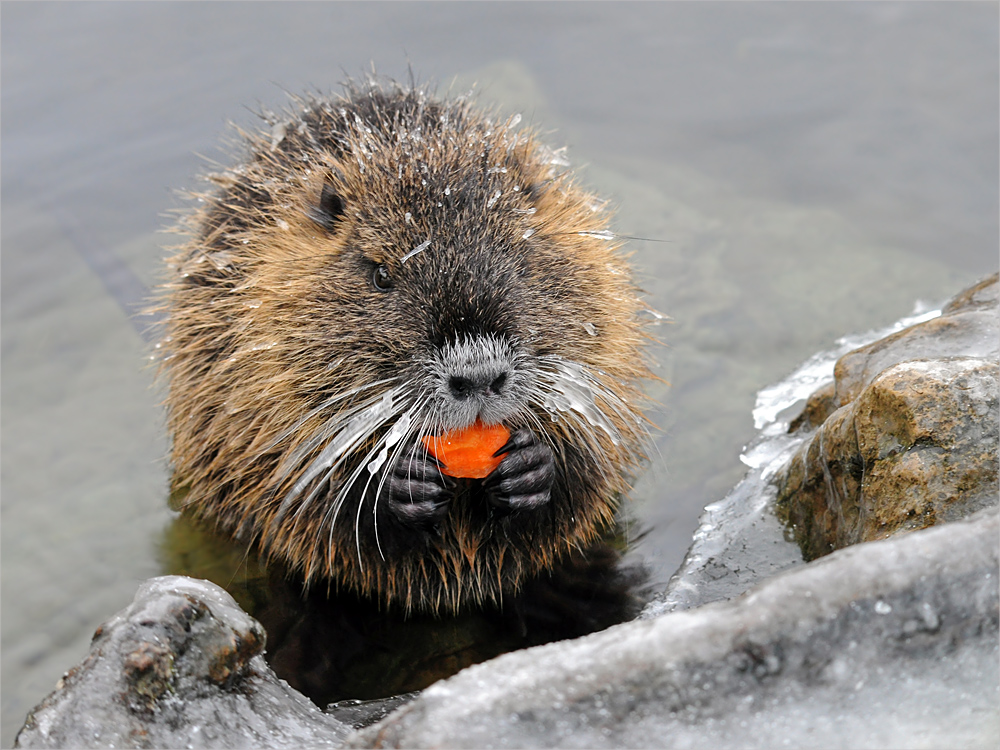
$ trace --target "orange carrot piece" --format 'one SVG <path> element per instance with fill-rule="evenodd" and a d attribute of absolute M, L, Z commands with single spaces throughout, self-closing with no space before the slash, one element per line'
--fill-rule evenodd
<path fill-rule="evenodd" d="M 452 431 L 440 436 L 424 436 L 422 440 L 429 453 L 443 465 L 442 472 L 450 476 L 468 478 L 485 478 L 498 466 L 502 458 L 493 456 L 508 440 L 510 436 L 509 430 L 501 424 L 487 426 L 478 420 L 467 428 Z"/>

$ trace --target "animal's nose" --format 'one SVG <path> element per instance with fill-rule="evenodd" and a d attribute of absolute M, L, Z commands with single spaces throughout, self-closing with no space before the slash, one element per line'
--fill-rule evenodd
<path fill-rule="evenodd" d="M 468 375 L 452 375 L 448 382 L 449 390 L 454 398 L 461 401 L 477 395 L 488 397 L 501 395 L 509 374 L 505 371 L 490 371 Z"/>

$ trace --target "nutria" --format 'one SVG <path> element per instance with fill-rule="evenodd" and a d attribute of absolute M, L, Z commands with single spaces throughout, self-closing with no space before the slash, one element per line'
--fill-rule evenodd
<path fill-rule="evenodd" d="M 164 287 L 165 333 L 162 343 L 176 506 L 281 562 L 311 583 L 323 582 L 410 611 L 444 613 L 500 601 L 595 542 L 614 524 L 618 503 L 643 455 L 646 430 L 638 383 L 648 375 L 642 352 L 641 301 L 608 223 L 606 204 L 575 185 L 560 152 L 547 149 L 514 118 L 476 110 L 465 97 L 442 101 L 414 86 L 371 82 L 347 85 L 342 98 L 305 97 L 288 116 L 265 115 L 269 130 L 246 137 L 246 161 L 210 178 L 217 186 L 181 224 L 192 237 L 169 262 L 170 277 Z M 499 466 L 483 480 L 447 477 L 421 440 L 478 422 L 510 430 Z"/>

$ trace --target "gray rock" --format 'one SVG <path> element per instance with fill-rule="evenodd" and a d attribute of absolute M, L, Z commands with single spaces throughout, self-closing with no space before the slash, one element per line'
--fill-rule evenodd
<path fill-rule="evenodd" d="M 682 565 L 672 577 L 664 591 L 657 593 L 641 612 L 640 618 L 645 619 L 736 597 L 754 585 L 780 572 L 805 563 L 799 546 L 787 538 L 787 529 L 774 513 L 775 487 L 770 482 L 766 467 L 752 468 L 739 484 L 722 500 L 707 507 Z M 781 449 L 799 442 L 765 437 L 755 445 Z"/>
<path fill-rule="evenodd" d="M 131 605 L 96 630 L 89 655 L 61 679 L 55 691 L 30 713 L 15 742 L 15 747 L 121 747 L 290 748 L 339 746 L 351 728 L 324 713 L 277 678 L 263 660 L 264 631 L 224 590 L 208 582 L 176 576 L 165 576 L 144 581 Z"/>
<path fill-rule="evenodd" d="M 512 653 L 466 670 L 434 686 L 378 724 L 355 733 L 347 742 L 348 747 L 655 747 L 771 748 L 780 746 L 837 748 L 996 747 L 1000 739 L 998 704 L 998 516 L 991 508 L 967 520 L 839 551 L 811 564 L 778 575 L 735 600 L 625 624 L 579 639 Z"/>

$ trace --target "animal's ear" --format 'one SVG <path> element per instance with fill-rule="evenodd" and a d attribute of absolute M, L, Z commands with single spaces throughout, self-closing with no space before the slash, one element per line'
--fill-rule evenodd
<path fill-rule="evenodd" d="M 533 203 L 538 200 L 552 181 L 553 180 L 539 180 L 530 182 L 522 188 L 524 195 Z"/>
<path fill-rule="evenodd" d="M 310 207 L 308 214 L 310 219 L 328 231 L 333 231 L 345 212 L 345 204 L 342 198 L 331 184 L 324 184 L 317 205 Z"/>

